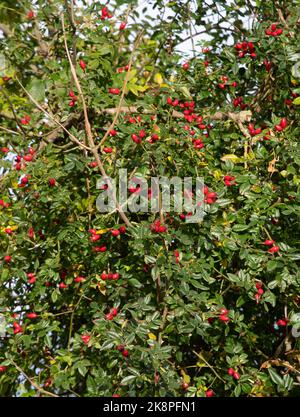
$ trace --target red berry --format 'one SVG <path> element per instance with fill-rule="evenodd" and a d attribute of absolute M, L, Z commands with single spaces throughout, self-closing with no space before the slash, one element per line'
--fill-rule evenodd
<path fill-rule="evenodd" d="M 270 253 L 277 253 L 280 249 L 278 246 L 274 246 L 272 247 L 267 251 Z"/>
<path fill-rule="evenodd" d="M 121 22 L 120 27 L 119 25 L 119 30 L 124 30 L 126 26 L 126 22 Z"/>
<path fill-rule="evenodd" d="M 189 384 L 187 382 L 183 382 L 181 386 L 181 387 L 183 390 L 187 390 L 189 388 Z"/>
<path fill-rule="evenodd" d="M 29 12 L 28 10 L 27 17 L 29 19 L 33 19 L 35 16 L 34 11 L 30 10 Z"/>
<path fill-rule="evenodd" d="M 64 289 L 68 287 L 64 282 L 61 282 L 59 285 L 59 287 L 60 289 Z"/>
<path fill-rule="evenodd" d="M 275 242 L 276 241 L 268 239 L 264 241 L 264 245 L 268 246 L 272 246 Z"/>
<path fill-rule="evenodd" d="M 4 255 L 4 261 L 7 263 L 11 262 L 11 258 L 12 259 L 10 255 L 6 255 L 5 257 Z"/>
<path fill-rule="evenodd" d="M 229 320 L 228 316 L 224 314 L 223 316 L 222 313 L 219 317 L 220 320 L 224 322 L 228 322 Z"/>
<path fill-rule="evenodd" d="M 208 397 L 213 397 L 215 395 L 213 390 L 209 389 L 211 390 L 207 390 L 205 393 L 205 396 Z"/>
<path fill-rule="evenodd" d="M 114 150 L 110 147 L 104 147 L 103 150 L 104 153 L 112 153 L 113 151 Z"/>
<path fill-rule="evenodd" d="M 0 373 L 2 373 L 6 371 L 7 367 L 5 366 L 0 366 Z"/>
<path fill-rule="evenodd" d="M 233 368 L 229 368 L 228 371 L 228 375 L 232 376 L 234 372 Z"/>
<path fill-rule="evenodd" d="M 79 64 L 83 71 L 84 69 L 85 71 L 86 65 L 86 64 L 82 59 L 81 61 L 80 59 Z"/>
<path fill-rule="evenodd" d="M 90 336 L 88 335 L 82 335 L 81 338 L 83 340 L 84 344 L 86 344 L 87 345 L 90 339 Z"/>
<path fill-rule="evenodd" d="M 286 118 L 282 118 L 280 122 L 280 127 L 281 125 L 282 129 L 285 129 L 286 128 L 288 123 Z"/>
<path fill-rule="evenodd" d="M 234 372 L 233 374 L 233 378 L 237 380 L 241 379 L 240 378 L 240 374 L 238 372 Z"/>
<path fill-rule="evenodd" d="M 114 316 L 110 313 L 109 313 L 105 315 L 105 319 L 108 320 L 113 320 Z"/>
<path fill-rule="evenodd" d="M 275 124 L 275 129 L 277 132 L 281 132 L 283 130 L 282 126 L 277 124 L 276 126 Z"/>
<path fill-rule="evenodd" d="M 118 309 L 116 308 L 112 308 L 110 312 L 111 315 L 112 313 L 112 316 L 116 316 L 118 312 Z"/>
<path fill-rule="evenodd" d="M 129 355 L 129 351 L 125 349 L 122 351 L 122 354 L 124 357 L 128 357 Z"/>
<path fill-rule="evenodd" d="M 189 62 L 188 64 L 187 62 L 183 64 L 182 67 L 184 70 L 188 70 L 189 68 Z"/>
<path fill-rule="evenodd" d="M 38 317 L 38 315 L 37 314 L 33 312 L 34 313 L 29 313 L 25 316 L 30 319 L 34 319 Z"/>
<path fill-rule="evenodd" d="M 145 130 L 140 130 L 139 132 L 139 136 L 140 138 L 144 138 L 146 135 L 146 134 Z"/>
<path fill-rule="evenodd" d="M 80 283 L 85 281 L 85 278 L 81 276 L 79 276 L 74 279 L 74 280 L 76 283 Z"/>
<path fill-rule="evenodd" d="M 125 226 L 121 226 L 118 230 L 119 230 L 121 234 L 127 233 L 126 232 L 126 227 Z"/>
<path fill-rule="evenodd" d="M 140 138 L 135 134 L 132 134 L 131 136 L 133 141 L 138 144 L 140 144 L 142 142 Z"/>
<path fill-rule="evenodd" d="M 120 231 L 117 229 L 113 229 L 115 230 L 111 230 L 111 232 L 112 236 L 116 237 L 116 236 L 120 235 Z"/>
<path fill-rule="evenodd" d="M 56 180 L 54 178 L 50 178 L 48 182 L 49 182 L 49 186 L 55 186 L 56 184 Z"/>

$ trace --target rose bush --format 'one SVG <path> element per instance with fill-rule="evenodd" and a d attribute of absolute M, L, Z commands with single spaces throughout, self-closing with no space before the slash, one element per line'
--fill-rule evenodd
<path fill-rule="evenodd" d="M 296 1 L 256 1 L 236 0 L 232 2 L 166 2 L 159 0 L 148 2 L 158 14 L 156 18 L 136 10 L 137 2 L 115 1 L 108 4 L 56 0 L 49 2 L 8 2 L 0 7 L 1 51 L 0 101 L 2 166 L 0 211 L 1 231 L 1 313 L 5 323 L 0 339 L 0 395 L 106 396 L 282 396 L 299 394 L 299 340 L 295 337 L 300 303 L 299 244 L 299 77 L 299 6 Z M 173 177 L 202 177 L 204 181 L 205 215 L 202 222 L 187 223 L 188 212 L 120 213 L 120 207 L 113 213 L 100 213 L 95 205 L 100 190 L 96 182 L 105 174 L 116 179 L 120 168 L 127 169 L 130 178 Z M 210 40 L 192 42 L 192 55 L 184 54 L 179 47 L 186 38 L 193 39 L 196 32 L 208 32 Z M 139 195 L 138 185 L 129 185 L 129 194 Z"/>

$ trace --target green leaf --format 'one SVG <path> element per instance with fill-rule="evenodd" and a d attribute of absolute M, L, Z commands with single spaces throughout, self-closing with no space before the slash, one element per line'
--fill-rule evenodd
<path fill-rule="evenodd" d="M 271 366 L 269 369 L 268 367 L 268 371 L 272 381 L 277 385 L 279 385 L 284 384 L 283 380 Z"/>

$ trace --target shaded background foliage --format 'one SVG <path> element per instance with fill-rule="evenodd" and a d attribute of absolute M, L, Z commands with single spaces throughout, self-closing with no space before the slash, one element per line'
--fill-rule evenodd
<path fill-rule="evenodd" d="M 291 336 L 291 329 L 299 320 L 299 164 L 299 71 L 299 1 L 149 1 L 157 16 L 137 11 L 138 2 L 115 1 L 108 4 L 52 0 L 48 2 L 40 1 L 2 2 L 0 7 L 1 51 L 0 105 L 2 158 L 1 197 L 1 311 L 6 323 L 5 333 L 0 339 L 0 391 L 2 396 L 24 395 L 135 396 L 204 396 L 212 390 L 217 396 L 258 396 L 299 395 L 299 341 Z M 145 214 L 128 213 L 129 227 L 117 213 L 103 215 L 96 210 L 97 180 L 102 176 L 94 154 L 81 145 L 88 145 L 83 104 L 67 58 L 61 16 L 66 26 L 66 39 L 86 103 L 93 136 L 107 174 L 116 178 L 119 168 L 126 168 L 132 176 L 202 177 L 209 190 L 218 194 L 207 207 L 204 219 L 200 224 L 188 224 L 175 213 Z M 102 142 L 120 104 L 123 108 L 115 124 L 116 135 L 106 135 L 105 146 Z M 150 225 L 159 218 L 167 229 L 164 233 L 151 233 Z M 280 251 L 270 253 L 264 241 L 274 239 Z M 269 36 L 265 32 L 273 24 L 283 32 L 277 36 Z M 120 273 L 117 280 L 102 280 L 101 273 Z M 193 37 L 191 55 L 179 48 Z M 136 144 L 131 138 L 145 129 L 146 137 Z M 113 17 L 100 20 L 106 5 Z M 119 94 L 110 94 L 109 87 L 125 93 L 121 104 Z M 114 236 L 110 230 L 126 226 L 126 231 Z M 223 182 L 226 175 L 234 177 L 229 187 Z M 246 52 L 242 58 L 237 44 L 243 43 Z M 195 34 L 203 32 L 209 35 L 201 42 Z M 119 309 L 115 317 L 107 316 L 113 307 Z M 205 145 L 199 149 L 194 145 L 196 137 Z M 284 118 L 288 121 L 282 130 L 276 128 Z M 227 374 L 230 367 L 237 373 L 236 378 Z M 119 29 L 120 22 L 128 22 L 124 30 Z M 117 69 L 128 66 L 132 59 L 130 71 Z M 188 117 L 193 113 L 204 120 Z M 80 142 L 75 144 L 68 132 Z M 159 140 L 149 140 L 154 133 Z"/>

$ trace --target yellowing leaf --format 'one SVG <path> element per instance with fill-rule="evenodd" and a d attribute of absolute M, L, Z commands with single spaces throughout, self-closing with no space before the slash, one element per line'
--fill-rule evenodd
<path fill-rule="evenodd" d="M 155 335 L 152 333 L 148 333 L 148 335 L 149 339 L 153 340 L 157 340 L 156 335 Z"/>
<path fill-rule="evenodd" d="M 190 376 L 188 374 L 187 375 L 183 369 L 181 369 L 181 373 L 183 377 L 184 382 L 185 382 L 189 384 L 190 382 Z"/>
<path fill-rule="evenodd" d="M 156 73 L 154 77 L 154 82 L 160 85 L 163 83 L 163 78 L 161 74 L 160 73 Z"/>
<path fill-rule="evenodd" d="M 234 163 L 234 164 L 240 162 L 241 160 L 242 159 L 237 156 L 233 154 L 228 154 L 221 157 L 221 161 L 225 162 L 226 161 L 230 161 Z"/>
<path fill-rule="evenodd" d="M 102 229 L 97 231 L 96 234 L 100 235 L 105 233 L 111 230 L 110 228 L 105 228 L 107 229 Z"/>
<path fill-rule="evenodd" d="M 213 173 L 213 175 L 216 180 L 220 180 L 222 177 L 223 176 L 221 171 L 219 170 L 215 170 Z"/>
<path fill-rule="evenodd" d="M 300 97 L 298 97 L 294 99 L 293 104 L 296 105 L 300 105 Z"/>

